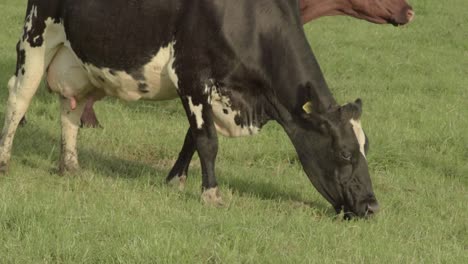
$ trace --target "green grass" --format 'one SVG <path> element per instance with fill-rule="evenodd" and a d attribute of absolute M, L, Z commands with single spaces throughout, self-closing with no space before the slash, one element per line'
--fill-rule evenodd
<path fill-rule="evenodd" d="M 220 139 L 217 172 L 227 207 L 218 209 L 206 207 L 199 202 L 201 177 L 198 159 L 194 160 L 187 189 L 183 193 L 162 183 L 182 144 L 187 124 L 178 100 L 160 103 L 125 103 L 110 99 L 97 105 L 97 112 L 105 128 L 100 130 L 81 130 L 79 149 L 82 171 L 74 177 L 61 177 L 56 174 L 59 142 L 59 114 L 56 96 L 41 88 L 28 113 L 29 125 L 18 130 L 9 175 L 0 177 L 0 263 L 468 263 L 468 15 L 468 2 L 464 0 L 441 1 L 433 0 L 411 0 L 417 14 L 415 21 L 407 27 L 378 26 L 344 17 L 325 18 L 306 26 L 307 34 L 335 96 L 343 103 L 361 97 L 365 102 L 364 126 L 371 140 L 369 163 L 375 191 L 383 210 L 372 220 L 347 222 L 335 218 L 327 203 L 313 188 L 302 171 L 289 140 L 276 124 L 268 124 L 259 136 L 239 139 Z M 0 102 L 6 102 L 8 79 L 15 69 L 15 44 L 21 30 L 26 0 L 3 0 L 0 5 Z"/>

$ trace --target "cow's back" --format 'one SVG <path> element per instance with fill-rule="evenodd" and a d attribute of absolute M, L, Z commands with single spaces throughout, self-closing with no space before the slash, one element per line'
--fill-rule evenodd
<path fill-rule="evenodd" d="M 148 63 L 160 48 L 168 45 L 172 41 L 179 9 L 181 4 L 180 0 L 165 1 L 161 0 L 143 0 L 139 1 L 131 0 L 82 0 L 78 1 L 66 0 L 62 13 L 66 34 L 73 50 L 82 61 L 98 67 L 105 67 L 130 72 Z"/>

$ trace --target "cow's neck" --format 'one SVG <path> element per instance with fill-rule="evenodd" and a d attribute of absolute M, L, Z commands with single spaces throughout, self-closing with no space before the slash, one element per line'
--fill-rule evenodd
<path fill-rule="evenodd" d="M 278 113 L 283 114 L 276 117 L 278 122 L 287 122 L 297 118 L 304 112 L 303 107 L 307 102 L 313 102 L 314 109 L 319 112 L 325 112 L 337 105 L 336 101 L 331 92 L 325 80 L 320 67 L 304 35 L 303 39 L 300 38 L 292 39 L 282 51 L 287 56 L 276 56 L 272 64 L 276 66 L 269 75 L 272 76 L 271 82 L 275 92 L 273 98 L 273 105 L 276 109 Z"/>
<path fill-rule="evenodd" d="M 349 5 L 349 1 L 337 0 L 300 0 L 301 7 L 302 17 L 303 22 L 307 22 L 318 18 L 324 16 L 339 15 L 343 13 L 340 10 L 346 9 Z"/>

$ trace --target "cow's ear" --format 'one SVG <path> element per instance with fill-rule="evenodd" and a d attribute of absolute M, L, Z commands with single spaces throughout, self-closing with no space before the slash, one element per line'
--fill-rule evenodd
<path fill-rule="evenodd" d="M 303 119 L 305 120 L 308 125 L 309 128 L 319 132 L 325 135 L 326 134 L 330 134 L 333 130 L 333 125 L 325 116 L 321 114 L 316 112 L 312 106 L 313 105 L 307 104 L 302 108 L 304 108 L 304 112 L 302 115 Z"/>
<path fill-rule="evenodd" d="M 341 107 L 340 108 L 339 112 L 340 110 L 341 119 L 346 121 L 351 119 L 358 120 L 359 120 L 362 114 L 362 101 L 361 99 L 357 99 L 354 103 L 349 103 Z"/>
<path fill-rule="evenodd" d="M 354 103 L 360 107 L 362 110 L 362 104 L 363 106 L 362 101 L 359 97 L 358 99 L 356 99 Z"/>

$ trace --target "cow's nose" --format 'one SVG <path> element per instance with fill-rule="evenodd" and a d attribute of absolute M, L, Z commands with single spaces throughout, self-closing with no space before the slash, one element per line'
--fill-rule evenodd
<path fill-rule="evenodd" d="M 407 18 L 408 22 L 410 22 L 414 19 L 415 15 L 415 13 L 412 9 L 408 9 L 406 16 L 407 14 Z"/>
<path fill-rule="evenodd" d="M 372 215 L 377 213 L 379 210 L 379 204 L 375 201 L 376 202 L 372 202 L 368 204 L 367 205 L 367 210 L 366 210 L 368 215 Z"/>

